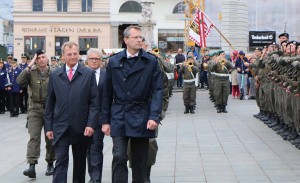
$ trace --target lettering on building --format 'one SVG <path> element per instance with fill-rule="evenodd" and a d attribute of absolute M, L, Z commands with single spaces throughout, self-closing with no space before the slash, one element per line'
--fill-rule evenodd
<path fill-rule="evenodd" d="M 48 28 L 22 28 L 22 32 L 31 33 L 64 33 L 100 33 L 102 32 L 100 28 L 78 28 L 60 27 L 52 27 Z"/>

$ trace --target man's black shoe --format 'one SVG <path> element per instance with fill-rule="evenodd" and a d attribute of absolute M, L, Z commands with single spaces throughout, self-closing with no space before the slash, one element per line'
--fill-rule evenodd
<path fill-rule="evenodd" d="M 217 113 L 221 113 L 222 111 L 221 106 L 219 105 L 217 105 Z"/>
<path fill-rule="evenodd" d="M 45 175 L 48 176 L 53 175 L 54 171 L 54 167 L 53 164 L 48 164 L 47 169 Z"/>
<path fill-rule="evenodd" d="M 272 127 L 273 130 L 275 131 L 283 128 L 284 126 L 284 124 L 280 123 L 277 125 Z"/>
<path fill-rule="evenodd" d="M 194 106 L 190 106 L 190 113 L 193 114 L 195 113 L 195 107 Z"/>
<path fill-rule="evenodd" d="M 25 170 L 23 173 L 24 175 L 29 177 L 30 178 L 36 178 L 35 165 L 36 164 L 30 164 L 29 169 Z"/>

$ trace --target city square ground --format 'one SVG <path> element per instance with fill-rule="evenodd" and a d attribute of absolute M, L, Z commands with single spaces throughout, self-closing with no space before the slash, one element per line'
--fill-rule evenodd
<path fill-rule="evenodd" d="M 152 168 L 151 179 L 152 183 L 296 183 L 300 183 L 300 150 L 296 149 L 289 141 L 285 141 L 271 129 L 251 115 L 258 113 L 258 109 L 254 100 L 239 100 L 229 97 L 228 114 L 222 113 L 218 114 L 209 99 L 207 91 L 197 90 L 197 101 L 196 114 L 183 114 L 184 109 L 182 97 L 182 92 L 175 92 L 171 98 L 166 118 L 162 122 L 157 139 L 159 148 L 156 163 Z M 10 118 L 8 112 L 4 115 L 0 115 L 0 183 L 44 183 L 51 182 L 52 178 L 45 176 L 45 172 L 47 165 L 45 161 L 45 149 L 44 136 L 42 139 L 41 155 L 38 166 L 36 164 L 37 179 L 30 179 L 24 176 L 22 172 L 29 167 L 26 161 L 26 148 L 29 137 L 27 130 L 25 127 L 26 119 L 26 114 L 20 114 L 18 118 Z M 105 137 L 103 154 L 104 152 L 103 183 L 111 183 L 112 141 L 110 137 Z M 68 182 L 72 183 L 72 157 L 70 152 L 70 161 L 68 177 Z M 86 179 L 88 183 L 89 177 L 87 173 Z"/>

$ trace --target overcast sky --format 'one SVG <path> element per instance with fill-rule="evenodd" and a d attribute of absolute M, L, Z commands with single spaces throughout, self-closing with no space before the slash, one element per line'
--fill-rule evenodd
<path fill-rule="evenodd" d="M 11 13 L 13 10 L 12 5 L 13 7 L 13 0 L 0 0 L 0 15 L 2 18 L 12 20 L 13 18 Z"/>

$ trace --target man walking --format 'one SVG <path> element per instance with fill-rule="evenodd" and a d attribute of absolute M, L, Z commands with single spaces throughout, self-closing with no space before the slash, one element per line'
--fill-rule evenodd
<path fill-rule="evenodd" d="M 86 159 L 87 149 L 90 144 L 98 120 L 99 112 L 99 101 L 96 80 L 94 71 L 78 63 L 79 57 L 79 52 L 77 44 L 73 42 L 65 42 L 62 47 L 62 58 L 66 64 L 52 72 L 49 82 L 45 116 L 45 133 L 49 139 L 53 139 L 53 143 L 55 150 L 56 158 L 56 162 L 53 177 L 53 183 L 63 183 L 67 182 L 67 175 L 69 160 L 69 146 L 72 145 L 73 159 L 73 183 L 85 183 Z"/>
<path fill-rule="evenodd" d="M 101 129 L 101 125 L 99 120 L 93 136 L 94 138 L 94 143 L 90 145 L 87 152 L 88 166 L 88 171 L 91 179 L 90 179 L 89 183 L 101 183 L 102 178 L 103 158 L 103 144 L 104 134 Z M 96 80 L 98 88 L 99 99 L 99 109 L 101 109 L 101 100 L 103 91 L 103 87 L 105 75 L 106 70 L 101 68 L 102 62 L 102 58 L 101 51 L 98 49 L 94 48 L 90 48 L 87 53 L 87 55 L 88 67 L 95 71 Z"/>
<path fill-rule="evenodd" d="M 159 64 L 154 56 L 141 49 L 142 45 L 142 35 L 141 28 L 137 26 L 129 26 L 124 31 L 124 41 L 126 45 L 126 49 L 111 57 L 107 66 L 102 102 L 101 116 L 102 130 L 106 135 L 111 135 L 113 142 L 112 180 L 113 183 L 123 182 L 124 183 L 128 182 L 127 153 L 127 149 L 129 138 L 130 142 L 132 165 L 132 182 L 140 183 L 144 182 L 147 166 L 149 138 L 155 138 L 155 131 L 159 122 L 159 116 L 161 112 L 163 91 L 162 82 L 162 75 Z"/>

